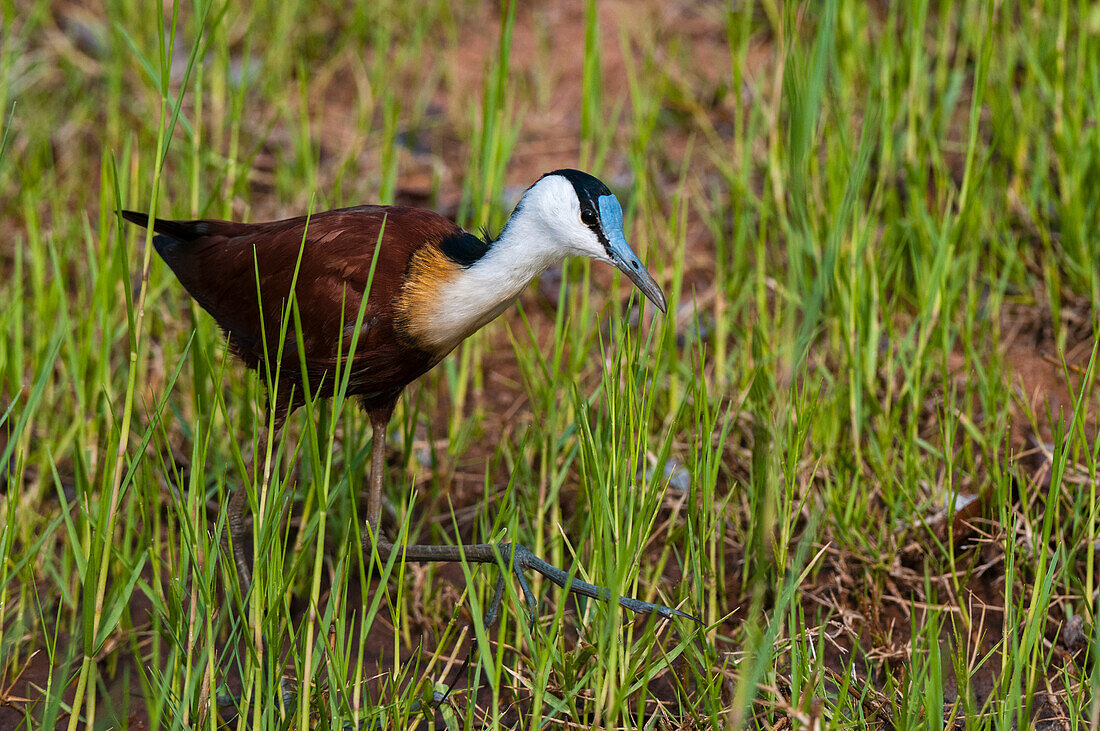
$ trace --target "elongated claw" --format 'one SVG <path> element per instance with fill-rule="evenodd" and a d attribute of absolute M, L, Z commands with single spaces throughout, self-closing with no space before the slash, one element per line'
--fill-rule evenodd
<path fill-rule="evenodd" d="M 678 609 L 623 596 L 614 597 L 610 590 L 570 576 L 568 572 L 556 567 L 541 559 L 524 546 L 515 544 L 500 544 L 503 561 L 512 552 L 512 568 L 525 594 L 529 611 L 534 622 L 535 600 L 523 572 L 529 570 L 534 570 L 567 591 L 603 601 L 611 601 L 616 598 L 620 606 L 640 614 L 653 613 L 665 618 L 681 617 L 702 624 L 701 620 Z"/>

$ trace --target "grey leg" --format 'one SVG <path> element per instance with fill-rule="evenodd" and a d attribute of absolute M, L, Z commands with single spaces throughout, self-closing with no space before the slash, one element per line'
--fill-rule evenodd
<path fill-rule="evenodd" d="M 241 484 L 234 489 L 230 497 L 227 508 L 228 537 L 233 556 L 236 564 L 241 585 L 242 596 L 246 595 L 251 585 L 251 559 L 247 544 L 250 544 L 246 527 L 246 515 L 249 506 L 248 502 L 247 485 Z"/>

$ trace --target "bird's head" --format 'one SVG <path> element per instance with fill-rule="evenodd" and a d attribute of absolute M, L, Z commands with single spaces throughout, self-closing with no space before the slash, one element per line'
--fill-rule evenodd
<path fill-rule="evenodd" d="M 591 175 L 577 170 L 563 169 L 547 173 L 525 192 L 502 235 L 513 234 L 543 248 L 546 256 L 559 259 L 565 256 L 583 256 L 612 264 L 630 278 L 649 300 L 663 312 L 668 308 L 663 292 L 627 242 L 623 227 L 623 213 L 619 202 L 603 182 Z"/>

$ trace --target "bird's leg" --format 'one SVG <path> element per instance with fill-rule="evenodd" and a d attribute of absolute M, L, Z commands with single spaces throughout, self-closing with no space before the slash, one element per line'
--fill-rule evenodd
<path fill-rule="evenodd" d="M 268 440 L 271 435 L 277 436 L 290 409 L 288 401 L 276 401 L 271 407 L 275 413 L 269 413 L 268 423 L 272 425 L 262 431 L 259 453 L 253 452 L 251 463 L 252 480 L 246 479 L 232 488 L 226 508 L 227 516 L 228 534 L 224 539 L 230 544 L 227 550 L 231 550 L 237 568 L 242 600 L 246 604 L 252 583 L 253 542 L 248 526 L 250 507 L 248 496 L 250 482 L 261 480 L 257 470 L 263 470 Z M 297 692 L 285 677 L 279 677 L 280 699 L 285 708 L 293 707 Z M 239 711 L 239 697 L 231 694 L 218 694 L 217 705 L 221 708 L 232 709 L 235 716 Z M 270 646 L 266 636 L 257 630 L 254 638 L 255 648 L 265 648 Z M 266 668 L 265 679 L 271 681 Z M 252 526 L 253 532 L 257 526 Z"/>
<path fill-rule="evenodd" d="M 379 535 L 381 510 L 382 506 L 382 491 L 385 466 L 385 445 L 387 426 L 389 415 L 376 417 L 372 412 L 371 416 L 372 426 L 372 447 L 371 468 L 366 517 L 371 535 Z"/>
<path fill-rule="evenodd" d="M 412 545 L 396 546 L 379 533 L 386 430 L 389 414 L 372 414 L 373 437 L 371 470 L 367 514 L 368 531 L 363 541 L 364 552 L 369 553 L 373 545 L 382 561 L 387 562 L 393 552 L 397 551 L 397 560 L 408 562 L 459 562 L 463 561 L 498 565 L 506 572 L 511 571 L 517 577 L 533 622 L 538 604 L 525 576 L 526 571 L 533 570 L 570 592 L 603 601 L 617 600 L 622 607 L 641 614 L 654 613 L 666 618 L 678 616 L 699 622 L 697 618 L 674 608 L 621 596 L 615 597 L 610 590 L 581 580 L 539 558 L 525 546 L 509 543 L 462 546 L 438 545 Z M 492 600 L 485 614 L 485 625 L 490 626 L 495 622 L 503 594 L 504 575 L 495 586 Z"/>
<path fill-rule="evenodd" d="M 246 596 L 251 586 L 252 576 L 252 553 L 247 522 L 249 511 L 248 489 L 249 485 L 247 479 L 232 489 L 227 506 L 228 539 L 237 568 L 242 597 Z M 289 413 L 295 406 L 290 397 L 278 397 L 270 404 L 266 423 L 270 425 L 262 431 L 262 438 L 259 442 L 259 453 L 253 453 L 251 469 L 253 481 L 259 482 L 260 476 L 257 471 L 264 463 L 260 455 L 266 455 L 268 440 L 273 435 L 277 437 Z"/>
<path fill-rule="evenodd" d="M 232 489 L 227 507 L 228 538 L 237 568 L 242 597 L 246 596 L 251 586 L 252 574 L 252 559 L 251 542 L 246 522 L 249 516 L 248 481 L 247 479 Z M 254 480 L 258 480 L 256 473 L 258 455 L 253 454 L 251 470 Z M 266 449 L 268 431 L 264 429 L 263 438 L 259 443 L 261 450 Z M 277 413 L 276 434 L 282 420 Z"/>
<path fill-rule="evenodd" d="M 232 489 L 227 508 L 228 538 L 237 568 L 241 588 L 242 596 L 246 595 L 251 584 L 251 561 L 246 546 L 248 532 L 245 525 L 245 521 L 249 505 L 248 501 L 247 484 L 243 482 Z"/>

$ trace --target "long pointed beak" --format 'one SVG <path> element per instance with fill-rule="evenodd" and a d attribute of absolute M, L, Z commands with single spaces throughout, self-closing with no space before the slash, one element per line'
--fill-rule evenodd
<path fill-rule="evenodd" d="M 608 240 L 611 263 L 623 272 L 662 313 L 667 311 L 666 299 L 660 287 L 648 271 L 641 263 L 638 257 L 627 242 L 623 230 L 623 217 L 621 208 L 616 198 L 612 195 L 599 197 L 601 221 Z"/>
<path fill-rule="evenodd" d="M 608 231 L 612 263 L 628 277 L 655 306 L 663 313 L 667 311 L 666 299 L 660 287 L 628 244 L 621 231 L 615 232 Z"/>

